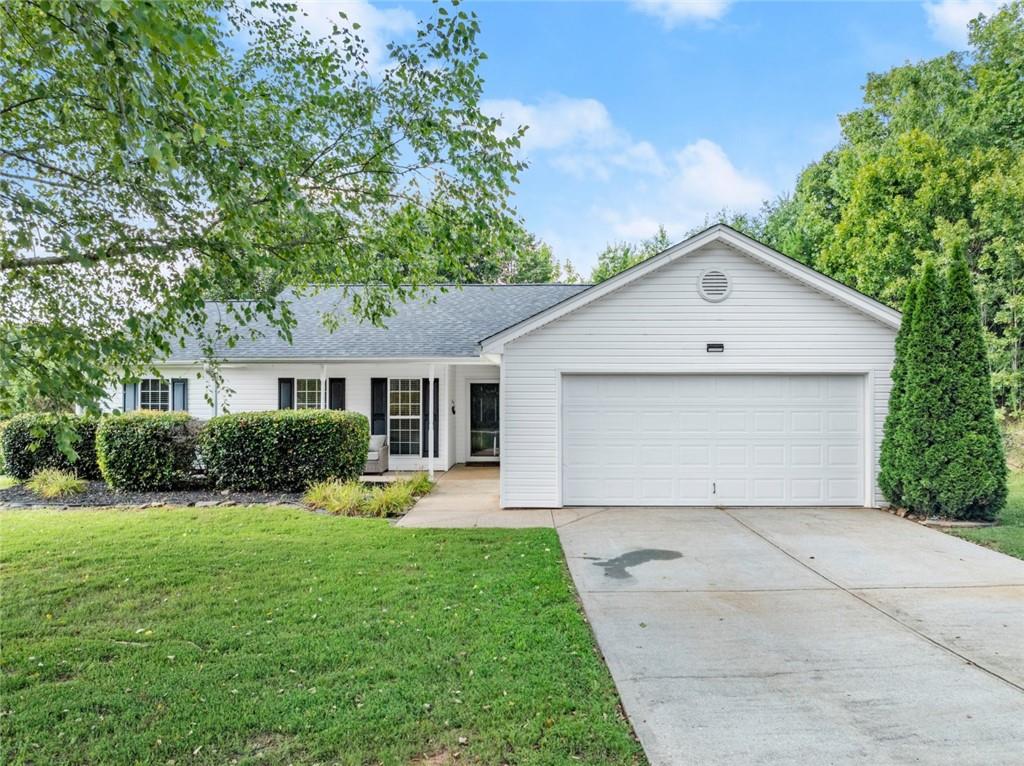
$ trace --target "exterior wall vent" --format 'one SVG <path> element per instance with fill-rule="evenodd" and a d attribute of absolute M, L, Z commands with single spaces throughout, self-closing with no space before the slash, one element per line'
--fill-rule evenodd
<path fill-rule="evenodd" d="M 731 289 L 731 282 L 727 274 L 722 271 L 713 269 L 700 272 L 698 279 L 698 291 L 701 297 L 710 302 L 721 302 L 727 298 Z"/>

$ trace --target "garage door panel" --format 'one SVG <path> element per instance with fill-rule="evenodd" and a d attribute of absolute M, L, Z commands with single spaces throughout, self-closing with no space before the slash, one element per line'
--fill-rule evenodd
<path fill-rule="evenodd" d="M 707 505 L 861 504 L 864 486 L 863 376 L 759 375 L 710 376 L 566 376 L 563 381 L 563 503 L 570 505 Z"/>
<path fill-rule="evenodd" d="M 684 469 L 688 467 L 699 468 L 704 468 L 711 465 L 711 448 L 707 445 L 681 445 L 678 450 L 679 460 L 679 465 Z"/>
<path fill-rule="evenodd" d="M 785 491 L 786 481 L 780 478 L 756 478 L 752 481 L 754 497 L 758 498 L 760 503 L 769 504 L 781 504 L 785 502 L 786 495 Z"/>
<path fill-rule="evenodd" d="M 857 447 L 849 445 L 830 445 L 827 449 L 827 464 L 832 467 L 849 466 L 858 466 L 860 461 L 860 452 Z"/>
<path fill-rule="evenodd" d="M 684 433 L 699 433 L 704 434 L 711 432 L 711 418 L 710 413 L 703 411 L 692 411 L 682 410 L 678 415 L 679 430 Z"/>
<path fill-rule="evenodd" d="M 784 410 L 776 411 L 759 411 L 754 413 L 754 430 L 759 433 L 764 434 L 773 434 L 780 435 L 786 433 L 786 418 Z"/>
<path fill-rule="evenodd" d="M 856 433 L 859 429 L 862 418 L 861 414 L 856 411 L 838 411 L 828 413 L 828 428 L 830 432 Z"/>
<path fill-rule="evenodd" d="M 786 446 L 783 444 L 755 444 L 753 448 L 754 460 L 755 465 L 772 469 L 785 465 L 786 459 Z"/>

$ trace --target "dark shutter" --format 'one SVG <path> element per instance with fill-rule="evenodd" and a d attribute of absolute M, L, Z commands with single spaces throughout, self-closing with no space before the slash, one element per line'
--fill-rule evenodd
<path fill-rule="evenodd" d="M 345 409 L 345 378 L 328 378 L 328 409 L 341 410 Z"/>
<path fill-rule="evenodd" d="M 138 409 L 138 383 L 125 383 L 123 389 L 123 393 L 122 412 L 128 412 Z"/>
<path fill-rule="evenodd" d="M 171 409 L 178 411 L 188 411 L 188 379 L 171 379 Z"/>
<path fill-rule="evenodd" d="M 421 441 L 422 447 L 420 456 L 429 457 L 428 450 L 429 426 L 428 416 L 429 410 L 428 400 L 429 392 L 429 379 L 424 377 L 421 381 Z M 435 377 L 433 396 L 433 456 L 437 457 L 439 449 L 439 379 Z"/>
<path fill-rule="evenodd" d="M 278 409 L 294 409 L 294 378 L 278 378 Z"/>
<path fill-rule="evenodd" d="M 387 435 L 387 393 L 388 387 L 386 378 L 371 378 L 371 435 Z"/>

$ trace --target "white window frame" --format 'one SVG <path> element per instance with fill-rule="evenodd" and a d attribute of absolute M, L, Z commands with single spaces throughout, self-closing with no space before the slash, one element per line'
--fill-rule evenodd
<path fill-rule="evenodd" d="M 388 418 L 388 442 L 390 455 L 398 457 L 414 456 L 419 457 L 422 452 L 423 443 L 422 422 L 422 380 L 418 378 L 388 378 L 387 412 Z M 414 452 L 396 452 L 396 446 L 406 442 L 393 438 L 393 424 L 414 423 L 417 436 Z M 409 402 L 410 410 L 414 404 L 416 410 L 415 414 L 401 415 L 394 415 L 392 409 L 392 398 L 393 384 L 413 384 L 410 389 L 395 392 L 410 394 Z M 413 394 L 416 402 L 412 402 Z M 406 431 L 412 430 L 407 427 Z"/>
<path fill-rule="evenodd" d="M 149 410 L 165 412 L 171 411 L 171 382 L 157 378 L 142 378 L 139 383 L 137 408 L 141 410 Z M 146 388 L 152 388 L 154 384 L 159 387 L 155 392 Z M 156 406 L 152 406 L 154 402 L 154 397 Z M 148 399 L 149 405 L 145 404 Z"/>
<path fill-rule="evenodd" d="M 294 409 L 323 409 L 323 404 L 322 400 L 323 396 L 322 381 L 318 378 L 295 378 L 294 381 L 293 403 Z"/>

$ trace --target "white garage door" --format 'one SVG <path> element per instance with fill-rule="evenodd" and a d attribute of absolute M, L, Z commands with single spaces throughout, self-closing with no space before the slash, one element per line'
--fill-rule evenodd
<path fill-rule="evenodd" d="M 563 378 L 562 447 L 563 504 L 568 505 L 862 505 L 864 479 L 864 378 L 856 375 L 572 375 Z"/>

